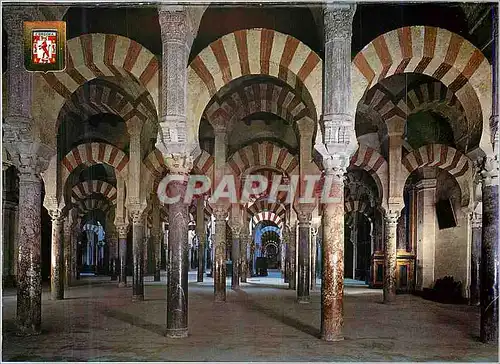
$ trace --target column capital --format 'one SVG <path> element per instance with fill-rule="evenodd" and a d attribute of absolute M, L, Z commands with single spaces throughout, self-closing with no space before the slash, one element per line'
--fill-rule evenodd
<path fill-rule="evenodd" d="M 66 213 L 65 212 L 62 208 L 56 207 L 48 207 L 47 210 L 52 220 L 53 225 L 55 223 L 60 224 L 64 223 L 64 218 L 66 217 Z"/>
<path fill-rule="evenodd" d="M 218 222 L 224 221 L 225 223 L 227 216 L 228 218 L 228 206 L 222 205 L 217 205 L 213 207 L 212 212 L 214 216 L 216 224 Z"/>
<path fill-rule="evenodd" d="M 312 219 L 312 211 L 311 209 L 303 208 L 298 208 L 300 209 L 296 209 L 297 216 L 299 223 L 299 225 L 308 224 L 310 224 Z"/>
<path fill-rule="evenodd" d="M 142 129 L 144 124 L 144 120 L 143 120 L 137 116 L 133 116 L 128 120 L 126 122 L 127 131 L 130 137 L 139 137 L 140 139 Z"/>
<path fill-rule="evenodd" d="M 146 206 L 143 204 L 131 204 L 127 206 L 127 209 L 131 218 L 133 226 L 134 225 L 145 225 L 145 220 L 147 215 Z"/>
<path fill-rule="evenodd" d="M 166 166 L 169 170 L 169 173 L 174 174 L 188 175 L 192 169 L 194 165 L 194 156 L 190 154 L 186 153 L 172 153 L 164 156 Z"/>
<path fill-rule="evenodd" d="M 350 156 L 344 153 L 338 153 L 340 154 L 328 155 L 323 155 L 323 166 L 325 175 L 329 176 L 333 176 L 338 178 L 344 180 L 345 175 L 350 162 Z"/>
<path fill-rule="evenodd" d="M 336 39 L 350 39 L 352 35 L 352 24 L 356 8 L 356 4 L 336 3 L 327 3 L 324 7 L 324 28 L 325 42 Z"/>
<path fill-rule="evenodd" d="M 185 7 L 181 5 L 172 5 L 162 4 L 158 6 L 159 23 L 161 30 L 162 43 L 170 42 L 191 44 L 190 40 L 193 38 L 193 27 Z"/>
<path fill-rule="evenodd" d="M 400 217 L 401 213 L 401 209 L 393 209 L 389 208 L 384 214 L 384 219 L 387 224 L 392 225 L 397 225 L 399 217 Z"/>
<path fill-rule="evenodd" d="M 118 233 L 118 237 L 121 239 L 125 239 L 127 238 L 128 228 L 129 230 L 129 225 L 127 224 L 119 224 L 121 225 L 116 225 L 116 230 Z"/>
<path fill-rule="evenodd" d="M 494 156 L 486 156 L 482 161 L 481 170 L 480 174 L 482 179 L 483 186 L 499 186 L 499 163 L 498 156 Z"/>

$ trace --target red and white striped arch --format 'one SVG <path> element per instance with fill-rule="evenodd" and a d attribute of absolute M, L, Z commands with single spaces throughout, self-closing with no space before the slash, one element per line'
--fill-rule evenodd
<path fill-rule="evenodd" d="M 117 192 L 116 188 L 112 185 L 104 181 L 98 180 L 91 180 L 78 183 L 72 189 L 72 203 L 76 204 L 79 201 L 85 199 L 90 196 L 94 194 L 99 194 L 109 200 L 112 204 L 116 204 Z"/>
<path fill-rule="evenodd" d="M 62 181 L 62 185 L 64 186 L 68 177 L 74 169 L 81 165 L 90 166 L 97 164 L 106 164 L 114 168 L 118 174 L 126 176 L 128 172 L 128 165 L 129 157 L 121 150 L 109 144 L 97 142 L 92 143 L 80 144 L 69 152 L 61 161 Z"/>
<path fill-rule="evenodd" d="M 478 122 L 483 126 L 483 130 L 480 147 L 487 150 L 491 148 L 489 120 L 491 113 L 492 82 L 491 75 L 491 66 L 480 50 L 462 37 L 447 30 L 428 26 L 412 26 L 397 29 L 379 36 L 363 48 L 356 56 L 351 64 L 352 72 L 351 79 L 354 108 L 367 90 L 383 79 L 395 74 L 406 73 L 421 73 L 432 77 L 440 81 L 454 93 L 464 108 L 467 120 L 472 123 Z"/>
<path fill-rule="evenodd" d="M 388 178 L 388 164 L 384 157 L 374 149 L 363 144 L 360 144 L 355 154 L 351 157 L 350 166 L 362 169 L 368 172 L 374 179 L 378 188 L 378 194 L 383 206 L 385 206 L 385 202 L 388 197 L 388 185 L 389 187 Z"/>
<path fill-rule="evenodd" d="M 224 98 L 224 101 L 220 104 L 216 101 L 211 104 L 205 112 L 208 120 L 213 121 L 217 120 L 217 124 L 227 125 L 228 129 L 231 130 L 235 123 L 249 115 L 259 112 L 266 112 L 275 114 L 291 124 L 295 121 L 299 120 L 303 118 L 313 124 L 310 114 L 305 104 L 292 88 L 280 86 L 273 83 L 256 83 L 240 89 Z"/>
<path fill-rule="evenodd" d="M 259 222 L 264 221 L 270 221 L 274 223 L 281 229 L 283 228 L 283 221 L 281 217 L 275 213 L 270 211 L 263 211 L 258 213 L 252 217 L 252 226 L 255 227 Z"/>
<path fill-rule="evenodd" d="M 247 209 L 249 213 L 254 216 L 258 214 L 259 212 L 268 211 L 272 212 L 279 216 L 283 220 L 286 214 L 286 209 L 284 205 L 280 203 L 271 202 L 265 199 L 260 199 L 248 205 Z"/>
<path fill-rule="evenodd" d="M 112 205 L 109 201 L 105 199 L 93 198 L 88 198 L 83 200 L 77 201 L 76 205 L 78 210 L 83 214 L 95 210 L 100 210 L 104 212 L 106 212 L 110 209 Z"/>
<path fill-rule="evenodd" d="M 188 68 L 188 107 L 187 120 L 194 122 L 189 129 L 192 138 L 197 134 L 201 117 L 211 98 L 225 85 L 242 76 L 249 75 L 268 75 L 282 80 L 291 86 L 304 100 L 311 100 L 316 114 L 314 119 L 318 118 L 322 111 L 322 63 L 320 57 L 306 45 L 295 38 L 270 29 L 244 29 L 225 35 L 212 43 L 195 57 Z"/>
<path fill-rule="evenodd" d="M 287 149 L 267 141 L 252 144 L 244 147 L 235 152 L 227 161 L 228 166 L 235 176 L 239 176 L 244 174 L 250 170 L 256 171 L 260 168 L 271 168 L 285 172 L 288 175 L 294 175 L 299 173 L 299 163 L 298 158 L 290 153 Z"/>
<path fill-rule="evenodd" d="M 34 109 L 37 113 L 33 116 L 38 122 L 55 125 L 62 106 L 80 86 L 96 78 L 107 77 L 128 78 L 132 75 L 149 94 L 153 100 L 156 110 L 158 110 L 159 84 L 159 74 L 160 62 L 153 53 L 138 43 L 128 38 L 119 35 L 94 33 L 95 34 L 85 34 L 67 41 L 67 50 L 66 69 L 62 72 L 53 72 L 37 74 L 35 78 L 34 98 Z"/>
<path fill-rule="evenodd" d="M 81 87 L 75 91 L 70 99 L 66 101 L 59 116 L 58 121 L 70 118 L 80 120 L 85 120 L 96 114 L 103 113 L 111 113 L 120 116 L 125 122 L 135 116 L 139 117 L 142 120 L 146 120 L 149 116 L 151 119 L 156 118 L 154 106 L 148 95 L 143 95 L 137 98 L 133 97 L 118 86 L 110 83 L 102 84 L 91 83 L 88 87 Z"/>
<path fill-rule="evenodd" d="M 462 206 L 468 204 L 470 196 L 470 184 L 472 181 L 473 168 L 472 161 L 462 153 L 455 149 L 446 145 L 438 144 L 429 144 L 411 152 L 402 159 L 402 163 L 404 167 L 404 180 L 406 180 L 411 173 L 417 169 L 423 167 L 436 167 L 447 171 L 455 178 L 461 189 L 462 195 Z"/>

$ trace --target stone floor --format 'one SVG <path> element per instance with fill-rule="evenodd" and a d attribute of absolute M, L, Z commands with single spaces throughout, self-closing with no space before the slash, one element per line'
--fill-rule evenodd
<path fill-rule="evenodd" d="M 166 316 L 166 288 L 164 274 L 160 283 L 152 282 L 152 277 L 146 277 L 145 293 L 146 301 L 137 303 L 131 303 L 131 288 L 119 288 L 107 278 L 88 277 L 66 291 L 67 300 L 50 302 L 48 288 L 43 291 L 42 335 L 26 338 L 15 336 L 14 325 L 16 302 L 16 290 L 3 290 L 3 335 L 2 360 L 7 361 L 277 361 L 497 361 L 497 346 L 478 343 L 479 321 L 478 307 L 439 304 L 409 295 L 399 295 L 394 305 L 381 304 L 381 290 L 371 290 L 351 282 L 345 285 L 345 341 L 328 344 L 318 339 L 320 320 L 320 288 L 312 292 L 311 304 L 296 304 L 294 291 L 286 290 L 277 278 L 254 278 L 239 291 L 228 290 L 226 304 L 214 304 L 211 280 L 198 285 L 194 272 L 190 274 L 189 298 L 189 338 L 180 340 L 167 339 L 164 335 Z"/>

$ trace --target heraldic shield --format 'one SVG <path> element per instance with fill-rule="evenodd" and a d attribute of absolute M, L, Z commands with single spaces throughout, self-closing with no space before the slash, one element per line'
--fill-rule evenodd
<path fill-rule="evenodd" d="M 39 21 L 35 22 L 24 22 L 24 39 L 25 61 L 25 66 L 28 71 L 48 72 L 61 71 L 65 70 L 66 36 L 66 23 L 62 21 Z"/>

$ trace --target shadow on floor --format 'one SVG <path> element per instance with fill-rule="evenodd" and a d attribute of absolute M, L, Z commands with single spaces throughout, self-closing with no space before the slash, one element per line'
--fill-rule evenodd
<path fill-rule="evenodd" d="M 244 302 L 237 302 L 238 304 L 245 305 L 247 308 L 252 309 L 269 317 L 269 318 L 277 320 L 288 326 L 292 327 L 316 338 L 320 338 L 320 331 L 316 327 L 309 325 L 303 323 L 293 318 L 289 317 L 285 315 L 281 312 L 277 312 L 267 307 L 265 307 L 250 299 L 248 294 L 240 289 L 235 292 L 241 297 L 244 298 Z"/>
<path fill-rule="evenodd" d="M 137 327 L 144 329 L 161 336 L 165 336 L 165 330 L 164 326 L 156 324 L 146 321 L 139 317 L 120 311 L 111 309 L 103 309 L 99 312 L 108 317 L 113 318 Z"/>

